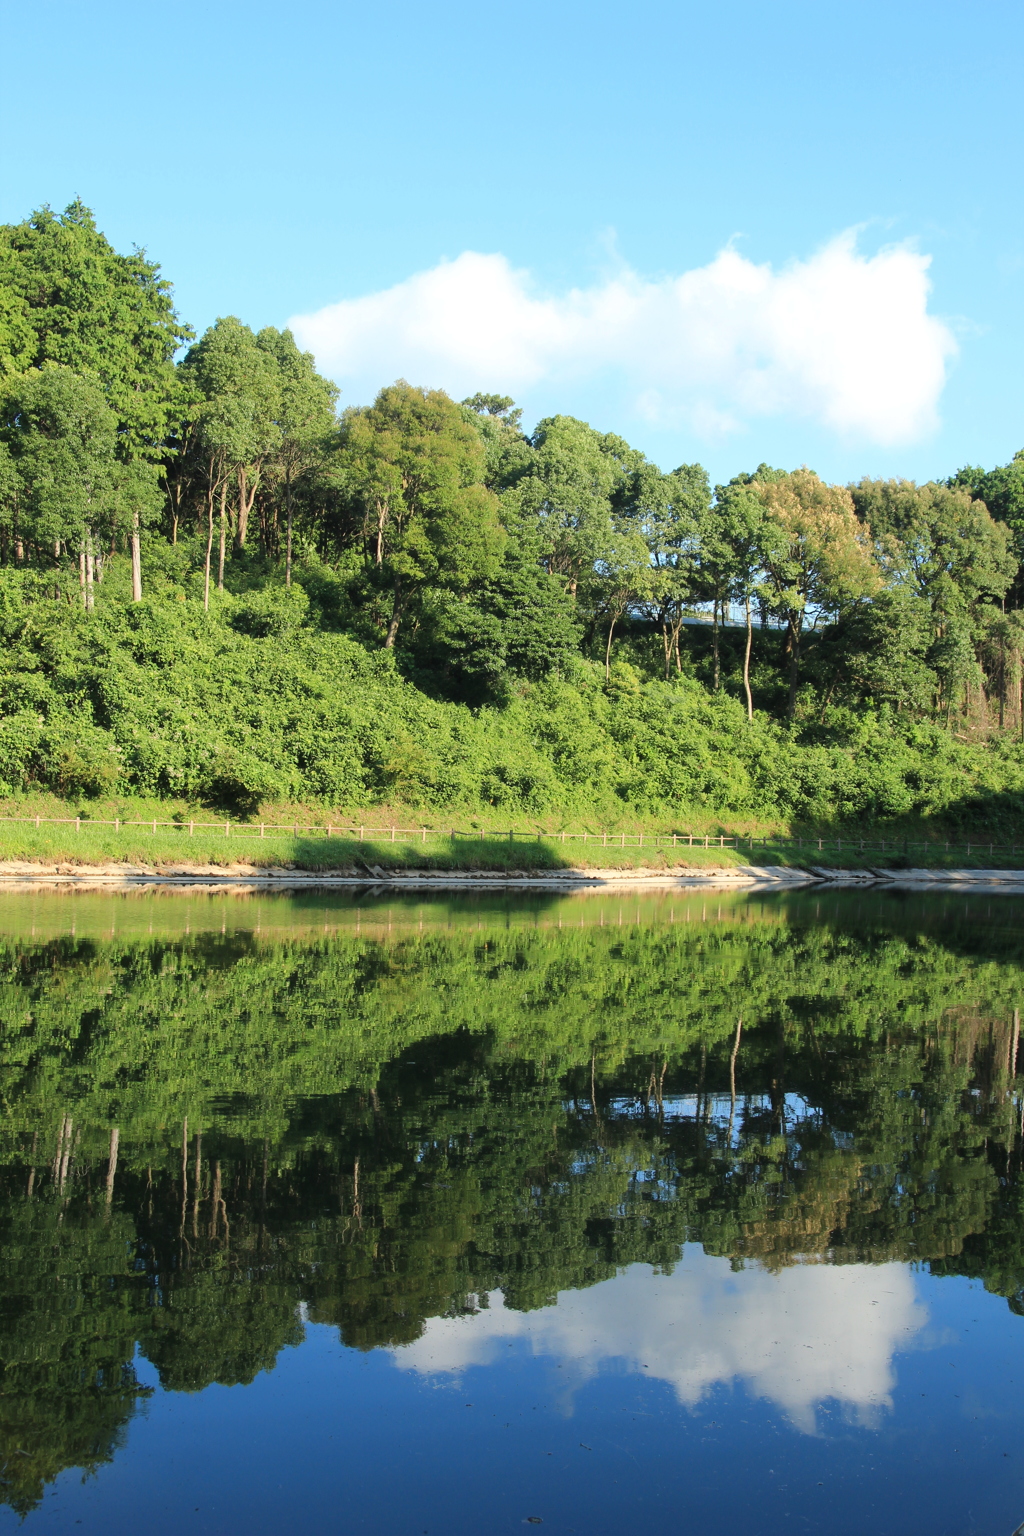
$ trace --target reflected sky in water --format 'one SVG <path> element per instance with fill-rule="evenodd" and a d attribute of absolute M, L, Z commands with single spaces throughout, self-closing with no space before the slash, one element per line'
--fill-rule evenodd
<path fill-rule="evenodd" d="M 196 1532 L 327 1530 L 465 1536 L 530 1528 L 602 1536 L 643 1526 L 845 1536 L 1009 1536 L 1024 1517 L 1024 1191 L 1021 1153 L 1024 906 L 1014 899 L 762 898 L 616 900 L 402 902 L 72 897 L 0 898 L 0 1243 L 0 1530 Z"/>
<path fill-rule="evenodd" d="M 860 1266 L 795 1265 L 775 1275 L 757 1268 L 734 1272 L 728 1260 L 708 1256 L 689 1244 L 672 1275 L 654 1275 L 641 1265 L 585 1291 L 561 1293 L 555 1306 L 527 1313 L 507 1309 L 500 1291 L 482 1299 L 487 1304 L 470 1316 L 430 1319 L 420 1340 L 392 1352 L 399 1368 L 459 1379 L 469 1366 L 498 1365 L 508 1341 L 523 1340 L 535 1355 L 553 1358 L 567 1371 L 567 1391 L 611 1366 L 667 1382 L 681 1405 L 695 1410 L 718 1387 L 737 1385 L 781 1410 L 793 1426 L 806 1433 L 817 1432 L 816 1409 L 827 1400 L 843 1408 L 852 1422 L 877 1427 L 880 1411 L 892 1408 L 895 1353 L 910 1349 L 926 1330 L 928 1315 L 916 1292 L 914 1277 L 906 1265 Z"/>

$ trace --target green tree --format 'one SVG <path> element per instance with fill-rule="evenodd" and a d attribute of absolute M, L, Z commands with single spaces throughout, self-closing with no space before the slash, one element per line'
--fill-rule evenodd
<path fill-rule="evenodd" d="M 228 486 L 234 480 L 237 492 L 236 538 L 244 547 L 252 502 L 266 461 L 281 445 L 281 383 L 277 358 L 269 346 L 260 346 L 251 330 L 233 315 L 219 319 L 190 350 L 181 366 L 188 385 L 194 389 L 199 402 L 194 408 L 193 450 L 202 464 L 206 490 L 207 536 L 204 583 L 204 606 L 208 608 L 216 496 L 220 498 L 218 588 L 223 589 L 228 511 Z"/>
<path fill-rule="evenodd" d="M 503 542 L 495 495 L 483 484 L 486 462 L 483 445 L 464 411 L 440 391 L 424 391 L 401 381 L 382 390 L 371 408 L 348 411 L 343 418 L 340 454 L 349 494 L 360 510 L 365 558 L 378 578 L 387 586 L 391 601 L 383 647 L 392 649 L 410 604 L 429 587 L 458 592 L 494 573 Z"/>
<path fill-rule="evenodd" d="M 856 605 L 826 629 L 813 657 L 822 704 L 821 715 L 823 721 L 833 698 L 854 705 L 885 706 L 919 716 L 929 711 L 941 682 L 932 664 L 935 660 L 932 614 L 929 604 L 908 587 L 890 587 L 876 594 L 870 603 Z"/>
<path fill-rule="evenodd" d="M 859 517 L 868 526 L 887 584 L 907 586 L 931 607 L 934 641 L 930 661 L 941 683 L 937 703 L 948 715 L 955 701 L 981 679 L 979 656 L 994 605 L 1002 603 L 1018 569 L 1007 524 L 994 521 L 984 504 L 963 487 L 895 480 L 885 482 L 864 480 L 851 489 Z"/>
<path fill-rule="evenodd" d="M 498 493 L 508 489 L 527 472 L 533 459 L 533 450 L 529 439 L 523 434 L 521 426 L 522 410 L 516 407 L 512 397 L 479 393 L 460 402 L 471 414 L 471 419 L 484 444 L 487 466 L 484 480 L 488 487 Z"/>
<path fill-rule="evenodd" d="M 664 474 L 654 465 L 645 460 L 629 472 L 612 497 L 617 515 L 640 534 L 647 545 L 652 573 L 648 586 L 650 611 L 659 628 L 663 644 L 665 679 L 669 679 L 673 657 L 680 671 L 679 637 L 685 616 L 697 599 L 697 569 L 710 503 L 708 476 L 700 464 L 682 465 L 670 474 Z"/>
<path fill-rule="evenodd" d="M 606 640 L 604 662 L 606 684 L 610 679 L 612 641 L 616 624 L 631 607 L 645 605 L 654 587 L 655 577 L 647 544 L 641 533 L 621 523 L 607 538 L 588 583 L 596 609 L 596 617 L 606 625 Z"/>
<path fill-rule="evenodd" d="M 59 216 L 44 206 L 20 224 L 0 226 L 0 376 L 16 374 L 51 363 L 96 376 L 117 419 L 120 457 L 158 457 L 173 417 L 174 391 L 173 354 L 193 334 L 174 311 L 171 284 L 160 276 L 160 267 L 137 248 L 129 257 L 116 252 L 96 226 L 92 212 L 77 200 Z"/>
<path fill-rule="evenodd" d="M 958 471 L 947 483 L 952 488 L 967 489 L 974 499 L 983 502 L 987 510 L 993 518 L 1005 524 L 1011 530 L 1013 552 L 1019 566 L 1012 586 L 1013 606 L 1018 607 L 1024 606 L 1024 591 L 1021 584 L 1021 568 L 1024 564 L 1024 448 L 1016 453 L 1010 463 L 987 471 L 981 468 L 968 466 Z"/>
<path fill-rule="evenodd" d="M 887 582 L 909 585 L 934 606 L 945 580 L 953 582 L 969 609 L 987 600 L 1003 598 L 1017 569 L 1007 528 L 990 517 L 987 507 L 962 487 L 950 487 L 932 482 L 921 485 L 901 480 L 879 481 L 863 480 L 850 488 L 857 514 L 869 528 Z"/>
<path fill-rule="evenodd" d="M 835 617 L 878 590 L 882 582 L 867 533 L 857 518 L 850 493 L 845 488 L 826 484 L 808 468 L 750 482 L 765 506 L 769 524 L 762 542 L 763 589 L 770 607 L 783 618 L 786 626 L 785 650 L 789 669 L 787 716 L 792 719 L 795 713 L 804 628 L 809 615 L 812 625 Z"/>
<path fill-rule="evenodd" d="M 257 335 L 257 345 L 274 359 L 277 368 L 278 394 L 276 417 L 280 438 L 274 457 L 274 468 L 284 491 L 286 520 L 286 586 L 291 587 L 293 548 L 294 494 L 297 480 L 324 459 L 336 425 L 335 408 L 339 392 L 337 386 L 317 373 L 313 354 L 300 352 L 290 329 L 280 332 L 268 326 Z M 238 543 L 241 548 L 245 541 L 245 530 L 240 511 Z M 249 503 L 257 488 L 258 482 L 252 486 Z"/>
<path fill-rule="evenodd" d="M 565 415 L 541 420 L 530 442 L 532 453 L 528 466 L 502 498 L 502 515 L 510 531 L 518 538 L 522 532 L 536 537 L 539 559 L 546 569 L 560 578 L 572 595 L 608 549 L 614 535 L 613 498 L 629 474 L 642 460 L 642 456 L 612 434 L 599 434 L 583 422 Z"/>
<path fill-rule="evenodd" d="M 551 674 L 566 671 L 579 653 L 580 627 L 576 606 L 559 581 L 513 540 L 508 541 L 495 574 L 463 593 L 444 594 L 433 614 L 425 612 L 417 634 L 416 665 L 442 680 L 446 693 L 473 705 L 495 700 L 507 701 L 518 681 L 537 682 Z"/>
<path fill-rule="evenodd" d="M 156 515 L 161 504 L 156 468 L 141 459 L 125 463 L 117 457 L 117 419 L 97 379 L 60 365 L 52 364 L 9 378 L 0 389 L 0 433 L 5 449 L 3 479 L 6 486 L 7 536 L 18 547 L 30 542 L 38 557 L 59 560 L 65 547 L 77 551 L 83 604 L 91 610 L 100 539 L 110 541 L 119 533 L 133 532 Z M 133 597 L 141 597 L 141 574 L 133 557 Z"/>
<path fill-rule="evenodd" d="M 752 604 L 756 597 L 764 595 L 763 574 L 767 565 L 775 564 L 786 553 L 781 547 L 785 536 L 779 526 L 769 515 L 763 499 L 752 486 L 753 477 L 744 475 L 716 488 L 714 505 L 707 519 L 712 531 L 708 542 L 711 548 L 711 560 L 716 569 L 716 582 L 728 595 L 743 603 L 745 619 L 745 642 L 742 676 L 748 722 L 753 719 L 753 702 L 750 680 L 750 667 L 753 641 Z M 756 474 L 763 474 L 765 484 L 771 472 L 763 465 Z"/>

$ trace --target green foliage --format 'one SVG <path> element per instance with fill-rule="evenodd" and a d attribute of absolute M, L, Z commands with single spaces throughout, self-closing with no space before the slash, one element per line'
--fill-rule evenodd
<path fill-rule="evenodd" d="M 0 381 L 0 536 L 7 547 L 26 540 L 55 549 L 56 561 L 63 545 L 78 553 L 93 536 L 109 542 L 132 527 L 155 520 L 161 505 L 155 467 L 139 459 L 125 464 L 117 457 L 118 421 L 96 377 L 49 362 L 43 367 Z"/>
<path fill-rule="evenodd" d="M 0 231 L 0 590 L 9 644 L 0 664 L 0 782 L 11 793 L 41 785 L 67 795 L 160 794 L 249 811 L 276 797 L 369 804 L 397 795 L 422 808 L 497 806 L 532 811 L 710 813 L 828 820 L 942 813 L 977 819 L 987 801 L 1016 815 L 1022 786 L 1024 621 L 1018 608 L 1022 465 L 962 470 L 948 485 L 865 481 L 848 489 L 763 464 L 713 491 L 696 463 L 665 474 L 622 439 L 565 414 L 545 417 L 529 435 L 510 396 L 479 392 L 461 403 L 400 381 L 336 418 L 337 390 L 287 332 L 221 317 L 175 367 L 173 354 L 191 334 L 175 317 L 169 287 L 143 253 L 117 255 L 78 202 L 58 217 L 47 209 Z"/>
<path fill-rule="evenodd" d="M 178 347 L 193 334 L 174 312 L 170 284 L 159 275 L 159 267 L 138 250 L 127 256 L 117 254 L 96 227 L 92 213 L 77 200 L 58 216 L 44 206 L 19 225 L 0 226 L 0 378 L 53 364 L 97 377 L 117 418 L 126 459 L 157 450 L 167 432 L 175 393 L 172 360 Z"/>
<path fill-rule="evenodd" d="M 1019 564 L 1024 558 L 1024 449 L 1017 452 L 1009 464 L 986 471 L 979 467 L 965 467 L 950 479 L 949 486 L 965 488 L 977 500 L 983 503 L 991 516 L 1006 525 L 1012 536 L 1014 553 Z M 1019 571 L 1015 579 L 1017 607 L 1021 599 Z"/>
<path fill-rule="evenodd" d="M 424 808 L 497 806 L 518 812 L 562 809 L 591 815 L 625 808 L 676 816 L 723 811 L 822 820 L 956 812 L 983 817 L 985 798 L 1024 791 L 1024 751 L 1011 742 L 997 752 L 956 740 L 938 725 L 875 709 L 822 732 L 810 723 L 801 737 L 759 714 L 751 726 L 739 701 L 725 692 L 712 696 L 693 678 L 650 682 L 626 663 L 616 663 L 605 686 L 603 668 L 570 655 L 571 619 L 562 590 L 507 567 L 490 590 L 489 634 L 473 630 L 474 612 L 448 611 L 448 637 L 489 685 L 508 680 L 497 702 L 472 706 L 431 697 L 395 669 L 390 653 L 371 650 L 322 624 L 323 579 L 301 571 L 298 586 L 248 584 L 202 611 L 202 572 L 155 577 L 142 604 L 123 603 L 115 564 L 98 590 L 96 611 L 88 615 L 29 572 L 0 571 L 0 618 L 5 642 L 0 660 L 0 793 L 48 787 L 67 794 L 140 793 L 246 810 L 279 798 L 352 806 L 396 799 Z M 526 581 L 544 583 L 531 616 Z"/>
<path fill-rule="evenodd" d="M 381 391 L 371 408 L 346 412 L 340 446 L 341 473 L 361 516 L 363 550 L 375 576 L 390 593 L 390 610 L 384 642 L 386 649 L 394 645 L 403 616 L 427 587 L 458 592 L 493 573 L 503 541 L 494 494 L 484 484 L 486 457 L 481 440 L 461 409 L 439 391 L 420 391 L 402 381 Z"/>

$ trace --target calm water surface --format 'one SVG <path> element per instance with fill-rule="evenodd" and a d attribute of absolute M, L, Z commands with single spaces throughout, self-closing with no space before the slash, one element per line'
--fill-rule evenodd
<path fill-rule="evenodd" d="M 1024 1518 L 1024 1183 L 1022 1175 L 1024 904 L 1012 897 L 875 894 L 451 899 L 0 892 L 0 1531 L 353 1532 L 483 1536 L 529 1528 L 601 1536 L 640 1529 L 846 1536 L 1008 1536 Z"/>

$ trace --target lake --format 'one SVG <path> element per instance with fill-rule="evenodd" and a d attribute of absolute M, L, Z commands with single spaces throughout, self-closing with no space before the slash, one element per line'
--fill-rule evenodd
<path fill-rule="evenodd" d="M 823 891 L 407 897 L 397 893 L 0 892 L 0 1231 L 0 1532 L 355 1532 L 481 1536 L 530 1529 L 601 1536 L 640 1529 L 846 1536 L 1009 1536 L 1024 1519 L 1024 1182 L 1022 1172 L 1024 901 L 1010 895 Z"/>

